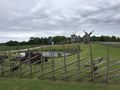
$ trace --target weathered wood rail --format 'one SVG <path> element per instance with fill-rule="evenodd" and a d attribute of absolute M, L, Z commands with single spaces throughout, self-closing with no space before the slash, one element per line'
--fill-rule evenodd
<path fill-rule="evenodd" d="M 40 60 L 34 61 L 36 62 L 31 63 L 31 59 L 33 59 L 37 57 L 38 56 L 35 56 L 31 58 L 30 53 L 29 46 L 28 48 L 29 56 L 25 61 L 21 62 L 18 60 L 14 61 L 19 67 L 19 69 L 12 71 L 17 66 L 12 66 L 13 61 L 11 61 L 12 59 L 12 54 L 10 50 L 9 55 L 9 59 L 2 58 L 3 62 L 1 63 L 0 64 L 0 76 L 3 77 L 12 77 L 14 76 L 22 78 L 38 78 L 44 80 L 44 79 L 59 80 L 66 80 L 64 81 L 70 80 L 85 81 L 83 80 L 93 81 L 91 82 L 103 80 L 106 83 L 110 83 L 114 78 L 118 77 L 117 81 L 120 81 L 119 79 L 120 75 L 120 67 L 118 68 L 111 68 L 114 66 L 120 65 L 120 61 L 117 61 L 113 63 L 109 63 L 111 62 L 110 57 L 110 51 L 109 44 L 106 48 L 106 58 L 99 57 L 95 58 L 93 56 L 92 46 L 90 43 L 89 48 L 89 58 L 84 57 L 81 57 L 80 45 L 75 46 L 78 48 L 77 51 L 76 55 L 76 59 L 72 60 L 73 61 L 68 62 L 68 58 L 66 57 L 70 57 L 65 55 L 65 49 L 66 49 L 64 45 L 63 46 L 63 54 L 64 52 L 63 59 L 62 64 L 61 64 L 57 66 L 56 61 L 56 60 L 54 57 L 53 53 L 51 53 L 51 58 L 48 62 L 44 62 L 44 57 L 42 56 L 41 55 Z M 26 62 L 30 62 L 26 64 L 25 64 Z M 42 62 L 38 64 L 37 64 L 38 62 Z M 41 52 L 40 50 L 39 52 Z"/>

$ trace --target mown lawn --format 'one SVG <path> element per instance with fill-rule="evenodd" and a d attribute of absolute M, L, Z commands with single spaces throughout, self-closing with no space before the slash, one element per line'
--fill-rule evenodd
<path fill-rule="evenodd" d="M 49 81 L 35 80 L 29 79 L 31 80 L 25 79 L 0 79 L 0 90 L 120 90 L 120 85 L 114 85 L 100 84 L 96 83 L 98 84 L 86 82 L 85 84 L 85 82 L 83 83 L 79 82 L 81 83 L 77 82 L 71 82 L 55 81 Z"/>

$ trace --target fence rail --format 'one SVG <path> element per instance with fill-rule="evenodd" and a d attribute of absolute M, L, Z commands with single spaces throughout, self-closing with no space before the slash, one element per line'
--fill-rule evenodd
<path fill-rule="evenodd" d="M 28 54 L 29 56 L 25 61 L 21 62 L 19 58 L 15 61 L 12 61 L 12 59 L 14 56 L 11 50 L 9 53 L 7 52 L 9 56 L 9 59 L 3 58 L 0 59 L 0 76 L 3 77 L 9 76 L 10 77 L 14 76 L 23 78 L 27 77 L 32 78 L 41 78 L 42 80 L 47 78 L 48 79 L 56 80 L 58 79 L 67 81 L 68 80 L 71 78 L 73 78 L 75 81 L 77 77 L 78 82 L 79 81 L 83 80 L 84 78 L 87 80 L 92 80 L 93 82 L 99 80 L 97 79 L 105 80 L 107 84 L 108 83 L 115 77 L 120 77 L 120 72 L 119 74 L 120 68 L 113 68 L 113 66 L 116 66 L 120 64 L 120 61 L 116 61 L 113 63 L 109 63 L 111 62 L 110 57 L 110 50 L 109 45 L 107 45 L 106 50 L 106 57 L 105 59 L 99 56 L 100 57 L 94 58 L 93 55 L 93 48 L 91 43 L 89 46 L 89 58 L 84 57 L 81 57 L 81 55 L 80 44 L 76 45 L 77 49 L 75 56 L 76 56 L 76 59 L 74 59 L 68 62 L 69 59 L 67 58 L 70 56 L 66 56 L 65 53 L 66 48 L 64 44 L 63 47 L 63 57 L 61 57 L 63 61 L 62 62 L 60 65 L 58 64 L 56 58 L 55 59 L 53 53 L 51 53 L 51 57 L 48 62 L 46 62 L 44 61 L 44 57 L 41 55 L 39 59 L 39 60 L 36 61 L 32 63 L 31 60 L 37 58 L 35 57 L 39 57 L 37 55 L 33 57 L 31 57 L 29 46 L 28 49 L 27 49 L 29 53 Z M 17 63 L 17 66 L 12 65 L 13 63 Z M 0 53 L 3 54 L 3 53 L 4 52 Z M 42 46 L 41 48 L 43 49 Z M 86 62 L 84 61 L 87 60 Z M 39 52 L 41 52 L 40 50 Z"/>

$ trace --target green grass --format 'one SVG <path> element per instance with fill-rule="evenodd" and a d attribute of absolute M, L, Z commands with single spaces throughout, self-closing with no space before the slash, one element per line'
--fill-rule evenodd
<path fill-rule="evenodd" d="M 1 79 L 0 81 L 2 81 L 3 80 L 3 82 L 0 82 L 0 86 L 1 85 L 2 85 L 3 89 L 2 90 L 8 90 L 3 88 L 7 88 L 8 87 L 4 87 L 4 82 L 9 87 L 13 88 L 13 89 L 10 90 L 37 90 L 39 89 L 42 90 L 60 90 L 60 89 L 67 90 L 67 89 L 72 90 L 79 90 L 77 89 L 86 90 L 102 90 L 100 89 L 106 90 L 104 89 L 111 90 L 119 90 L 120 86 L 110 85 L 95 84 L 85 83 L 81 84 L 83 83 L 67 82 L 67 83 L 59 81 L 51 82 L 52 81 L 46 81 L 34 80 L 30 80 L 24 79 L 26 80 L 11 79 Z M 94 58 L 99 57 L 103 57 L 104 60 L 106 60 L 107 56 L 107 47 L 103 45 L 97 44 L 92 44 L 93 59 Z M 58 51 L 67 51 L 72 50 L 77 48 L 77 45 L 75 44 L 69 44 L 65 45 L 65 50 L 63 49 L 63 45 L 55 45 L 47 47 L 46 47 L 39 49 L 38 48 L 34 51 L 38 51 L 40 50 L 45 51 L 49 51 L 53 50 Z M 85 57 L 86 59 L 82 61 L 81 62 L 82 65 L 86 63 L 86 62 L 90 62 L 90 54 L 89 45 L 87 45 L 81 44 L 80 47 L 81 47 L 80 58 L 84 58 Z M 113 64 L 119 61 L 120 57 L 120 48 L 110 47 L 110 64 Z M 54 58 L 55 62 L 55 68 L 59 67 L 64 65 L 63 61 L 63 57 L 58 57 L 60 58 Z M 45 69 L 44 69 L 44 73 L 52 70 L 51 65 L 52 67 L 51 59 L 49 59 L 49 61 L 43 64 Z M 33 77 L 33 78 L 39 76 L 41 73 L 41 65 L 37 64 L 39 65 L 33 65 L 32 67 L 34 72 L 39 70 L 39 73 L 34 74 Z M 67 57 L 66 58 L 66 62 L 67 64 L 76 60 L 77 60 L 77 54 L 73 54 Z M 67 66 L 67 70 L 75 69 L 74 71 L 67 74 L 68 75 L 75 73 L 76 68 L 76 63 L 72 65 L 68 67 Z M 26 71 L 27 71 L 24 76 L 29 74 L 29 65 L 24 64 L 23 66 L 23 70 Z M 57 74 L 61 72 L 64 72 L 64 68 L 54 72 Z M 113 69 L 120 68 L 119 64 L 118 66 L 115 66 L 111 67 L 111 71 Z M 106 67 L 106 63 L 105 63 L 101 65 L 100 64 L 99 68 Z M 81 76 L 83 76 L 87 73 L 91 71 L 90 70 L 83 72 Z M 69 81 L 72 80 L 71 81 L 75 80 L 77 76 L 75 76 L 71 78 L 70 77 Z M 56 78 L 59 80 L 64 76 L 64 74 L 58 77 Z M 47 75 L 43 77 L 46 79 L 48 79 L 48 76 L 52 75 L 50 74 Z M 91 79 L 89 78 L 82 78 L 82 79 L 87 81 Z M 101 74 L 106 72 L 104 69 L 103 71 L 99 72 Z M 14 75 L 18 77 L 19 77 L 19 72 Z M 29 89 L 23 89 L 23 87 L 22 86 L 25 86 L 25 88 L 29 87 L 27 88 Z M 19 88 L 18 89 L 14 89 L 15 86 Z M 102 76 L 102 80 L 105 79 L 105 75 L 103 78 Z M 15 53 L 12 53 L 13 56 L 15 56 Z M 81 67 L 83 71 L 83 69 L 85 67 Z M 120 78 L 120 77 L 117 77 L 117 79 Z M 9 71 L 7 74 L 9 75 Z M 36 88 L 36 89 L 33 88 L 37 87 Z M 14 83 L 9 83 L 12 82 Z M 111 88 L 113 87 L 114 89 Z M 6 63 L 8 63 L 7 61 Z M 6 68 L 8 68 L 7 66 Z M 117 73 L 119 73 L 118 71 Z M 21 82 L 23 83 L 20 83 Z"/>
<path fill-rule="evenodd" d="M 92 44 L 93 59 L 94 58 L 99 57 L 103 57 L 106 61 L 107 52 L 107 50 L 106 46 L 97 44 Z M 77 49 L 77 45 L 75 44 L 67 44 L 66 46 L 65 44 L 65 49 L 63 49 L 63 45 L 55 45 L 51 46 L 38 49 L 38 48 L 35 50 L 39 51 L 37 50 L 48 51 L 54 50 L 57 51 L 67 51 L 75 49 Z M 85 64 L 86 62 L 90 62 L 90 54 L 89 45 L 80 44 L 81 51 L 80 54 L 81 57 L 79 58 L 85 58 L 83 57 L 87 58 L 81 62 L 81 64 Z M 114 63 L 118 61 L 119 61 L 120 57 L 120 48 L 118 48 L 110 47 L 110 59 L 111 59 L 110 63 Z M 60 58 L 54 58 L 55 62 L 55 66 L 56 68 L 63 65 L 63 57 L 58 57 Z M 66 57 L 66 60 L 67 64 L 73 61 L 77 60 L 77 54 L 76 54 Z M 47 72 L 51 70 L 51 59 L 49 59 L 49 62 L 45 63 L 44 67 L 46 67 L 48 68 L 43 71 L 46 72 Z M 40 67 L 40 65 L 34 65 L 33 68 L 36 68 L 32 70 L 34 71 L 41 70 Z M 24 65 L 24 70 L 28 70 L 29 72 L 29 65 Z M 68 66 L 68 70 L 73 69 L 71 68 L 76 68 L 75 64 L 76 65 L 75 63 L 74 65 L 73 65 L 69 67 Z M 12 53 L 13 58 L 15 55 L 15 53 Z M 60 69 L 59 73 L 61 71 Z M 102 65 L 101 67 L 103 67 Z M 104 65 L 105 67 L 105 64 Z"/>
<path fill-rule="evenodd" d="M 98 84 L 86 82 L 83 83 L 79 82 L 81 83 L 77 82 L 71 82 L 55 81 L 49 81 L 43 80 L 45 81 L 40 80 L 36 80 L 30 79 L 31 80 L 25 79 L 20 79 L 22 80 L 17 79 L 13 79 L 13 78 L 11 79 L 0 79 L 0 90 L 120 90 L 120 85 L 111 85 L 107 84 L 109 85 L 103 84 Z"/>
<path fill-rule="evenodd" d="M 4 45 L 0 45 L 0 51 L 7 51 L 14 50 L 25 49 L 29 47 L 30 48 L 37 47 L 39 45 L 31 45 L 27 46 L 29 45 L 17 46 L 10 46 Z"/>

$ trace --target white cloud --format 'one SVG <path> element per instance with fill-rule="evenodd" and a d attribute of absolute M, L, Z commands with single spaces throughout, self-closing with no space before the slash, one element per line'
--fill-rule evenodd
<path fill-rule="evenodd" d="M 120 34 L 113 31 L 115 30 L 118 32 L 120 32 L 119 30 L 120 26 L 119 27 L 120 21 L 120 0 L 91 0 L 93 1 L 87 0 L 13 0 L 15 1 L 9 0 L 1 0 L 0 3 L 0 34 L 1 32 L 8 33 L 3 35 L 3 37 L 7 37 L 8 34 L 13 40 L 13 38 L 18 37 L 22 39 L 26 37 L 27 38 L 31 36 L 36 36 L 40 35 L 41 36 L 45 36 L 62 34 L 68 35 L 72 32 L 77 31 L 83 35 L 82 30 L 82 29 L 86 29 L 89 31 L 92 29 L 96 29 L 96 30 L 95 34 L 99 35 L 98 34 L 118 35 Z M 17 35 L 15 35 L 19 32 L 21 34 Z M 28 33 L 25 36 L 24 32 Z M 106 33 L 101 31 L 105 31 L 106 29 Z M 42 35 L 39 33 L 43 33 Z"/>

